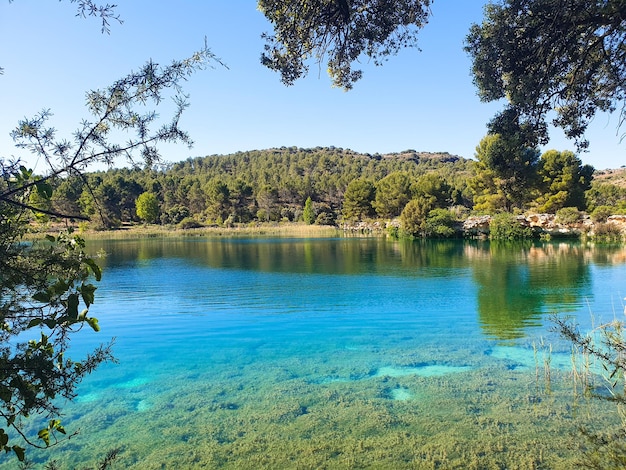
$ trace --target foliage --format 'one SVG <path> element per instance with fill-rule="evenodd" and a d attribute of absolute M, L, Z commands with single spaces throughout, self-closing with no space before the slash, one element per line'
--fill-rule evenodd
<path fill-rule="evenodd" d="M 592 166 L 582 164 L 581 160 L 570 151 L 562 151 L 550 150 L 541 155 L 538 166 L 539 186 L 540 195 L 535 202 L 538 206 L 539 212 L 555 213 L 560 208 L 571 206 L 577 207 L 582 211 L 585 207 L 585 193 L 590 187 L 594 170 Z"/>
<path fill-rule="evenodd" d="M 160 168 L 121 168 L 88 174 L 83 178 L 55 178 L 49 182 L 54 190 L 52 211 L 59 207 L 78 208 L 73 214 L 80 217 L 89 216 L 97 220 L 91 222 L 92 229 L 104 217 L 103 227 L 136 222 L 135 200 L 142 192 L 151 192 L 156 195 L 160 208 L 162 224 L 176 224 L 186 217 L 193 217 L 199 223 L 209 224 L 229 220 L 233 223 L 246 223 L 252 221 L 302 220 L 303 201 L 311 197 L 317 218 L 323 208 L 334 220 L 356 221 L 374 217 L 392 218 L 399 215 L 408 201 L 413 198 L 431 199 L 432 209 L 456 207 L 455 211 L 466 214 L 471 211 L 493 214 L 502 211 L 521 211 L 541 208 L 555 212 L 569 201 L 580 201 L 582 195 L 591 210 L 598 204 L 614 207 L 614 213 L 626 212 L 626 191 L 621 187 L 604 181 L 591 181 L 591 188 L 585 191 L 591 177 L 577 158 L 568 152 L 548 151 L 516 184 L 522 191 L 517 204 L 513 204 L 511 193 L 506 194 L 503 179 L 481 163 L 446 154 L 408 153 L 370 155 L 332 147 L 307 149 L 284 147 L 279 149 L 239 152 L 234 154 L 192 158 Z"/>
<path fill-rule="evenodd" d="M 180 229 L 188 229 L 199 228 L 203 226 L 202 224 L 192 217 L 186 217 L 180 221 L 177 226 Z"/>
<path fill-rule="evenodd" d="M 308 72 L 307 60 L 313 58 L 320 64 L 327 59 L 327 69 L 334 86 L 349 90 L 362 75 L 361 70 L 353 70 L 353 64 L 364 54 L 377 65 L 381 65 L 389 56 L 397 53 L 401 48 L 415 46 L 418 31 L 426 24 L 430 15 L 430 0 L 398 0 L 392 1 L 370 0 L 314 0 L 305 2 L 294 0 L 258 0 L 258 8 L 273 25 L 274 35 L 264 34 L 265 50 L 261 57 L 262 64 L 280 73 L 283 84 L 291 85 Z"/>
<path fill-rule="evenodd" d="M 445 179 L 439 173 L 431 172 L 418 177 L 411 187 L 411 192 L 415 198 L 419 198 L 428 199 L 434 207 L 441 208 L 447 207 L 451 201 L 451 189 Z"/>
<path fill-rule="evenodd" d="M 585 197 L 587 208 L 592 211 L 599 206 L 606 206 L 614 208 L 614 213 L 624 213 L 626 210 L 626 187 L 620 186 L 614 184 L 597 181 L 593 183 L 590 189 L 586 192 Z"/>
<path fill-rule="evenodd" d="M 615 243 L 623 241 L 625 237 L 619 226 L 615 224 L 611 223 L 598 223 L 594 225 L 593 233 L 591 236 L 592 239 L 597 242 L 608 243 Z"/>
<path fill-rule="evenodd" d="M 474 80 L 483 101 L 494 101 L 506 98 L 509 104 L 497 118 L 510 122 L 512 117 L 524 124 L 529 132 L 524 135 L 524 144 L 533 147 L 539 143 L 547 143 L 547 117 L 556 113 L 552 123 L 563 129 L 568 137 L 575 139 L 580 149 L 588 147 L 584 134 L 591 120 L 598 111 L 613 111 L 621 107 L 620 126 L 626 117 L 624 103 L 626 96 L 626 51 L 623 46 L 626 33 L 624 23 L 626 16 L 626 4 L 621 0 L 609 0 L 593 2 L 586 0 L 570 0 L 565 3 L 552 0 L 503 0 L 487 4 L 482 24 L 472 26 L 464 47 L 472 59 Z"/>
<path fill-rule="evenodd" d="M 308 197 L 305 202 L 304 208 L 303 211 L 303 219 L 305 223 L 309 224 L 313 224 L 315 221 L 315 210 L 314 212 L 312 201 L 310 197 Z"/>
<path fill-rule="evenodd" d="M 214 57 L 206 47 L 189 58 L 163 67 L 151 62 L 105 89 L 87 92 L 87 106 L 92 119 L 82 121 L 72 140 L 57 139 L 54 128 L 46 126 L 51 113 L 46 109 L 33 118 L 22 120 L 11 134 L 18 148 L 30 152 L 49 165 L 47 175 L 37 176 L 17 162 L 0 160 L 0 335 L 3 341 L 0 350 L 0 413 L 6 424 L 0 431 L 0 449 L 14 452 L 21 461 L 25 458 L 25 449 L 14 442 L 17 437 L 30 446 L 42 447 L 53 446 L 66 431 L 58 418 L 60 411 L 55 398 L 74 399 L 77 383 L 104 361 L 113 360 L 109 346 L 101 346 L 81 361 L 72 360 L 67 353 L 73 333 L 87 324 L 98 332 L 98 320 L 88 315 L 95 298 L 95 288 L 90 279 L 100 280 L 100 267 L 84 253 L 84 241 L 70 232 L 27 243 L 24 239 L 32 214 L 44 214 L 51 217 L 86 217 L 58 212 L 49 204 L 55 187 L 65 181 L 73 188 L 65 193 L 76 197 L 79 188 L 72 185 L 78 180 L 85 181 L 84 171 L 94 162 L 111 163 L 119 156 L 132 160 L 137 153 L 148 166 L 159 158 L 158 144 L 164 142 L 183 142 L 191 145 L 191 139 L 177 124 L 187 104 L 180 83 L 196 70 L 204 68 Z M 171 122 L 160 124 L 156 112 L 149 109 L 158 104 L 171 90 L 176 106 Z M 35 438 L 25 433 L 25 422 L 28 416 L 46 415 L 48 421 Z M 92 214 L 99 211 L 96 191 L 91 190 L 87 180 L 80 197 L 90 196 Z M 118 204 L 123 202 L 112 184 L 109 189 L 102 184 L 103 192 Z M 111 142 L 122 133 L 130 136 L 124 145 Z M 120 217 L 129 216 L 120 211 Z"/>
<path fill-rule="evenodd" d="M 430 211 L 426 220 L 424 231 L 424 236 L 431 238 L 449 238 L 454 237 L 457 233 L 455 227 L 456 223 L 456 219 L 454 215 L 450 210 L 438 208 Z"/>
<path fill-rule="evenodd" d="M 102 362 L 113 359 L 109 346 L 101 346 L 81 361 L 72 360 L 67 356 L 71 334 L 86 325 L 99 332 L 98 320 L 88 315 L 90 306 L 94 303 L 96 288 L 90 279 L 100 280 L 101 272 L 96 262 L 85 254 L 83 239 L 68 233 L 62 233 L 55 237 L 47 234 L 45 240 L 23 243 L 30 216 L 30 196 L 34 191 L 44 198 L 52 196 L 51 188 L 44 179 L 33 177 L 32 172 L 15 164 L 3 164 L 1 169 L 0 196 L 0 336 L 2 344 L 0 348 L 0 415 L 4 419 L 6 428 L 0 428 L 0 450 L 13 451 L 21 461 L 25 459 L 25 449 L 17 444 L 12 444 L 11 429 L 28 444 L 38 447 L 47 447 L 57 442 L 57 435 L 67 433 L 59 419 L 53 417 L 59 414 L 59 409 L 53 400 L 58 397 L 73 399 L 78 382 Z M 47 425 L 38 432 L 39 443 L 23 432 L 24 421 L 31 415 L 44 415 L 52 417 Z"/>
<path fill-rule="evenodd" d="M 591 219 L 595 222 L 606 222 L 607 218 L 615 213 L 614 209 L 609 206 L 598 206 L 590 213 Z"/>
<path fill-rule="evenodd" d="M 524 226 L 515 215 L 508 213 L 498 213 L 491 219 L 489 231 L 489 238 L 492 240 L 521 240 L 533 238 L 532 230 L 528 227 Z"/>
<path fill-rule="evenodd" d="M 499 189 L 503 198 L 504 209 L 508 211 L 517 208 L 523 208 L 529 201 L 532 188 L 535 182 L 536 167 L 539 156 L 538 150 L 524 146 L 521 138 L 516 136 L 497 134 L 490 134 L 483 138 L 477 147 L 475 155 L 478 161 L 476 167 L 478 174 L 485 173 L 483 177 L 492 178 L 491 186 Z"/>
<path fill-rule="evenodd" d="M 379 181 L 376 186 L 376 194 L 373 206 L 379 216 L 384 218 L 395 217 L 401 214 L 401 213 L 411 198 L 411 180 L 410 175 L 406 172 L 397 171 L 389 174 Z"/>
<path fill-rule="evenodd" d="M 206 185 L 204 191 L 199 191 L 198 199 L 206 199 L 206 208 L 207 216 L 212 220 L 223 220 L 228 217 L 230 206 L 230 191 L 227 185 L 218 178 L 212 178 Z M 199 185 L 195 185 L 191 187 L 199 189 Z M 193 212 L 198 212 L 197 210 Z"/>
<path fill-rule="evenodd" d="M 186 218 L 190 217 L 190 211 L 186 207 L 179 205 L 175 205 L 169 209 L 166 213 L 161 214 L 161 222 L 165 224 L 178 224 Z"/>
<path fill-rule="evenodd" d="M 587 437 L 589 445 L 585 450 L 584 464 L 586 468 L 604 469 L 609 468 L 623 468 L 626 464 L 626 423 L 624 419 L 623 408 L 626 404 L 625 374 L 626 370 L 626 331 L 624 322 L 616 319 L 596 327 L 594 331 L 583 333 L 579 330 L 578 326 L 568 319 L 557 316 L 553 318 L 554 328 L 561 336 L 570 341 L 574 348 L 574 353 L 596 361 L 603 370 L 603 389 L 609 393 L 598 393 L 583 372 L 582 378 L 585 386 L 584 392 L 598 399 L 613 403 L 616 408 L 616 413 L 622 417 L 621 424 L 614 429 L 605 429 L 598 431 L 590 429 L 583 429 L 583 434 Z"/>
<path fill-rule="evenodd" d="M 136 212 L 138 217 L 143 220 L 147 223 L 153 223 L 157 222 L 159 215 L 159 204 L 157 198 L 155 194 L 151 192 L 145 192 L 140 194 L 136 201 Z"/>
<path fill-rule="evenodd" d="M 110 33 L 110 22 L 114 20 L 121 24 L 123 23 L 119 15 L 117 15 L 115 11 L 116 5 L 112 5 L 108 4 L 104 5 L 98 5 L 92 0 L 69 0 L 73 3 L 77 3 L 77 16 L 85 18 L 89 16 L 99 17 L 101 21 L 101 33 Z"/>
<path fill-rule="evenodd" d="M 579 220 L 581 215 L 579 210 L 575 207 L 565 207 L 560 209 L 556 213 L 556 222 L 567 225 L 567 224 L 571 224 L 575 223 Z"/>
<path fill-rule="evenodd" d="M 376 190 L 375 186 L 371 181 L 362 179 L 355 179 L 348 184 L 344 193 L 343 208 L 343 217 L 347 220 L 361 220 L 374 215 L 374 210 L 372 204 L 375 198 Z"/>
<path fill-rule="evenodd" d="M 420 198 L 410 200 L 405 206 L 400 216 L 402 233 L 411 237 L 415 237 L 423 235 L 428 214 L 432 207 L 430 199 Z"/>

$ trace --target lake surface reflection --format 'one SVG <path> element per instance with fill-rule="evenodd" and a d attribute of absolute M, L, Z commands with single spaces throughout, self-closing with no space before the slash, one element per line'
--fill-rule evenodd
<path fill-rule="evenodd" d="M 90 242 L 90 248 L 108 253 L 101 261 L 104 273 L 92 314 L 100 319 L 101 334 L 81 333 L 75 348 L 83 351 L 113 336 L 119 364 L 103 367 L 81 385 L 79 399 L 68 408 L 67 427 L 81 427 L 81 434 L 53 452 L 62 465 L 81 466 L 93 461 L 111 447 L 122 447 L 118 465 L 131 468 L 572 468 L 578 455 L 571 445 L 579 425 L 615 425 L 615 411 L 604 403 L 576 398 L 572 392 L 570 348 L 550 332 L 550 314 L 573 315 L 584 329 L 602 317 L 609 319 L 622 314 L 626 275 L 626 249 L 566 243 L 499 245 L 482 242 L 410 242 L 363 238 L 328 239 L 156 239 Z M 543 369 L 549 361 L 553 370 L 547 379 Z"/>

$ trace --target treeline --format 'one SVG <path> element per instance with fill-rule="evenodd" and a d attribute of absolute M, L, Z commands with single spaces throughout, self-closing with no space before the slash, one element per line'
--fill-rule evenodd
<path fill-rule="evenodd" d="M 282 148 L 194 158 L 165 166 L 143 169 L 122 168 L 54 181 L 54 190 L 51 200 L 37 200 L 37 192 L 31 195 L 31 202 L 51 212 L 90 217 L 92 225 L 102 228 L 113 228 L 125 223 L 141 222 L 174 225 L 184 228 L 212 224 L 228 224 L 262 221 L 305 221 L 309 223 L 328 224 L 400 217 L 404 231 L 411 235 L 447 236 L 445 227 L 472 213 L 518 212 L 530 209 L 553 213 L 565 207 L 574 207 L 581 211 L 610 214 L 626 212 L 626 188 L 610 183 L 592 184 L 593 168 L 583 165 L 572 152 L 549 151 L 537 158 L 535 163 L 525 168 L 527 174 L 501 175 L 484 160 L 473 161 L 445 153 L 422 153 L 412 150 L 386 155 L 362 154 L 334 147 L 308 149 Z"/>

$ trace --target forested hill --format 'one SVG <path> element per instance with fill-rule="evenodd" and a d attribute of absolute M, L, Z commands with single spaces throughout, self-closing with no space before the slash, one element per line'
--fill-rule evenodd
<path fill-rule="evenodd" d="M 363 154 L 335 147 L 307 149 L 292 147 L 282 147 L 265 150 L 241 152 L 230 155 L 217 155 L 191 159 L 172 165 L 167 173 L 180 176 L 193 175 L 205 179 L 218 178 L 228 184 L 240 180 L 252 186 L 255 193 L 265 188 L 276 189 L 291 202 L 302 205 L 307 197 L 333 204 L 341 204 L 339 200 L 349 183 L 353 180 L 361 178 L 375 182 L 394 172 L 407 172 L 412 178 L 434 170 L 443 177 L 450 180 L 465 179 L 470 175 L 470 161 L 444 152 L 437 153 L 417 152 L 412 150 L 391 154 Z"/>
<path fill-rule="evenodd" d="M 305 221 L 310 223 L 333 224 L 342 220 L 391 219 L 404 214 L 404 224 L 413 219 L 415 228 L 411 233 L 421 233 L 427 217 L 461 217 L 470 213 L 489 214 L 527 211 L 555 213 L 562 208 L 606 214 L 620 214 L 626 211 L 626 187 L 615 184 L 617 175 L 604 175 L 592 184 L 593 170 L 571 152 L 548 151 L 541 155 L 532 152 L 528 165 L 500 165 L 490 152 L 499 149 L 491 137 L 480 144 L 476 161 L 443 152 L 432 153 L 409 150 L 392 154 L 363 154 L 335 147 L 306 149 L 286 147 L 193 158 L 180 162 L 149 168 L 125 168 L 87 174 L 85 178 L 70 178 L 53 181 L 55 188 L 51 201 L 30 201 L 54 212 L 87 216 L 104 227 L 114 227 L 126 222 L 143 222 L 180 225 L 186 227 L 204 224 L 243 223 L 261 221 Z"/>
<path fill-rule="evenodd" d="M 471 197 L 465 193 L 467 180 L 471 175 L 472 161 L 446 152 L 432 153 L 409 150 L 392 154 L 364 154 L 336 147 L 305 149 L 293 147 L 283 147 L 242 152 L 229 155 L 217 155 L 193 158 L 151 169 L 117 169 L 89 174 L 88 179 L 93 195 L 86 192 L 79 181 L 62 183 L 55 193 L 58 199 L 69 201 L 75 211 L 95 216 L 99 211 L 103 213 L 107 224 L 138 220 L 135 210 L 135 202 L 139 195 L 146 191 L 157 195 L 159 210 L 159 220 L 163 223 L 178 223 L 183 218 L 192 216 L 203 222 L 219 222 L 230 218 L 244 222 L 256 219 L 279 220 L 294 220 L 301 216 L 305 200 L 310 197 L 315 204 L 317 213 L 328 213 L 333 220 L 340 215 L 346 188 L 354 180 L 364 180 L 375 184 L 390 174 L 399 172 L 413 180 L 427 173 L 435 173 L 455 190 L 455 198 Z"/>

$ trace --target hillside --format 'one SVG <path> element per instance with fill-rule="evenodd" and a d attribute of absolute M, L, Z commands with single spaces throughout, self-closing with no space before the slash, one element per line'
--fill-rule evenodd
<path fill-rule="evenodd" d="M 192 158 L 179 162 L 147 168 L 121 168 L 87 174 L 85 179 L 76 178 L 57 181 L 51 208 L 56 212 L 86 216 L 106 227 L 114 227 L 142 220 L 166 225 L 193 224 L 215 225 L 272 221 L 304 221 L 305 203 L 310 200 L 315 221 L 320 224 L 333 224 L 340 220 L 391 219 L 399 216 L 410 202 L 416 220 L 423 221 L 424 216 L 434 209 L 451 210 L 455 218 L 469 213 L 494 213 L 513 209 L 555 213 L 559 208 L 575 206 L 590 212 L 603 205 L 603 212 L 622 213 L 626 204 L 626 169 L 600 172 L 590 190 L 588 176 L 570 177 L 572 171 L 583 171 L 579 161 L 572 155 L 551 154 L 550 173 L 538 173 L 527 180 L 498 176 L 484 168 L 477 173 L 476 162 L 447 152 L 420 152 L 412 149 L 390 154 L 369 154 L 336 147 L 319 147 L 313 148 L 282 147 Z M 140 216 L 136 203 L 143 193 L 149 193 L 154 207 L 144 207 Z"/>
<path fill-rule="evenodd" d="M 622 167 L 618 169 L 614 169 L 597 171 L 594 174 L 594 178 L 597 183 L 602 184 L 607 183 L 622 188 L 626 188 L 626 167 Z"/>

